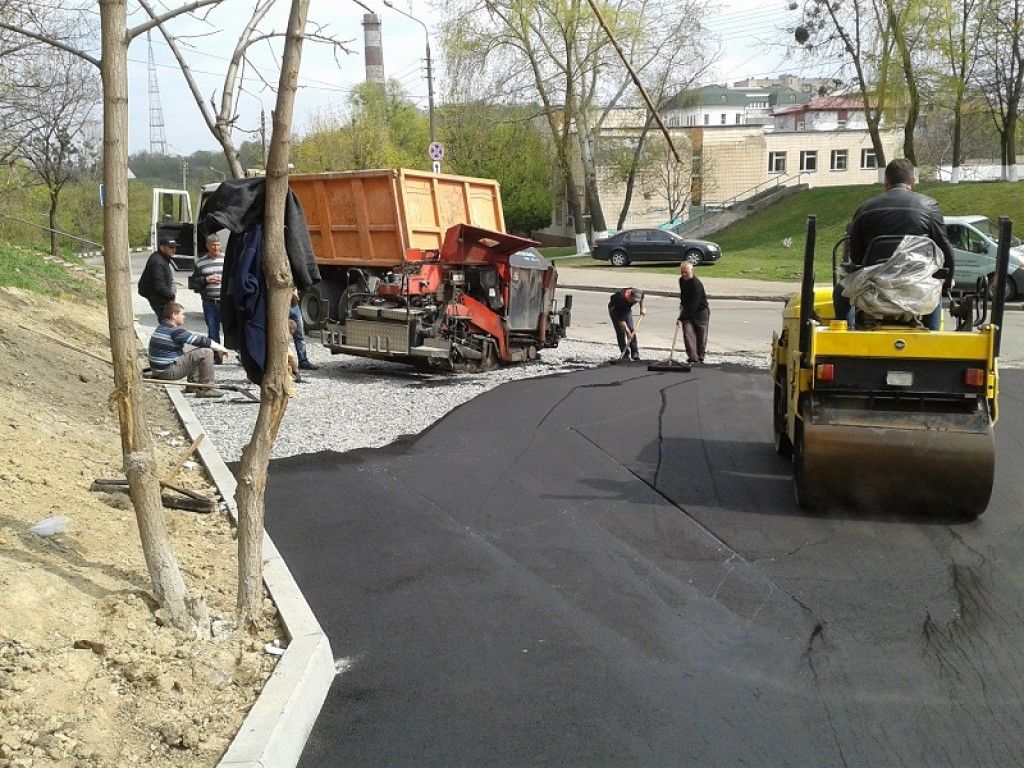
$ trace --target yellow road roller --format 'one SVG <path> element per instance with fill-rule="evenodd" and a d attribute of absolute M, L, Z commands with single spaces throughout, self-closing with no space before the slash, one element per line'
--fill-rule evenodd
<path fill-rule="evenodd" d="M 801 507 L 821 511 L 832 509 L 975 516 L 986 510 L 992 491 L 995 458 L 993 428 L 998 416 L 998 359 L 1011 231 L 1009 219 L 1001 218 L 997 268 L 992 287 L 980 280 L 975 293 L 949 302 L 955 330 L 928 331 L 920 322 L 882 318 L 852 328 L 833 311 L 832 292 L 841 272 L 836 263 L 838 247 L 833 250 L 833 284 L 816 288 L 814 274 L 816 216 L 808 219 L 801 291 L 784 306 L 782 331 L 773 334 L 771 374 L 774 386 L 773 423 L 776 451 L 792 460 L 796 500 Z"/>

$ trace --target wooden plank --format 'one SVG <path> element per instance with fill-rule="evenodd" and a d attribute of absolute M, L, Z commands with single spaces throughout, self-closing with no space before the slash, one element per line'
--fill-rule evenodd
<path fill-rule="evenodd" d="M 177 476 L 185 462 L 193 455 L 204 438 L 206 433 L 201 433 L 193 440 L 188 448 L 178 459 L 163 479 L 164 482 L 169 483 Z"/>

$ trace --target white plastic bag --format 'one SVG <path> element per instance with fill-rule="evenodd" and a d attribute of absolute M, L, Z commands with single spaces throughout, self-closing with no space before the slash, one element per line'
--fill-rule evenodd
<path fill-rule="evenodd" d="M 48 537 L 59 534 L 64 532 L 69 522 L 69 518 L 62 516 L 52 516 L 39 521 L 28 530 L 33 533 L 41 537 Z"/>
<path fill-rule="evenodd" d="M 890 258 L 883 262 L 859 270 L 848 275 L 842 280 L 843 292 L 857 310 L 875 319 L 886 317 L 908 320 L 931 313 L 941 301 L 942 281 L 932 275 L 945 264 L 942 253 L 932 240 L 925 236 L 909 235 L 904 237 Z"/>

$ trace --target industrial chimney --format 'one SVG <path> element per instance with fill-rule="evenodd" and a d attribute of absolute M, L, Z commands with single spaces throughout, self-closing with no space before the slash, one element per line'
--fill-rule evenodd
<path fill-rule="evenodd" d="M 366 81 L 376 83 L 382 90 L 385 84 L 383 61 L 383 55 L 380 19 L 373 13 L 365 13 L 363 17 L 365 57 Z"/>

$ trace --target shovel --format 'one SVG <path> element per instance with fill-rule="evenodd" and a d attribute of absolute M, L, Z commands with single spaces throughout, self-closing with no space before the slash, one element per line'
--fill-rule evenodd
<path fill-rule="evenodd" d="M 620 322 L 625 338 L 625 348 L 619 360 L 625 360 L 629 358 L 630 354 L 630 345 L 635 338 L 640 325 L 646 315 L 640 315 L 632 332 L 630 332 L 628 326 L 624 320 Z"/>

